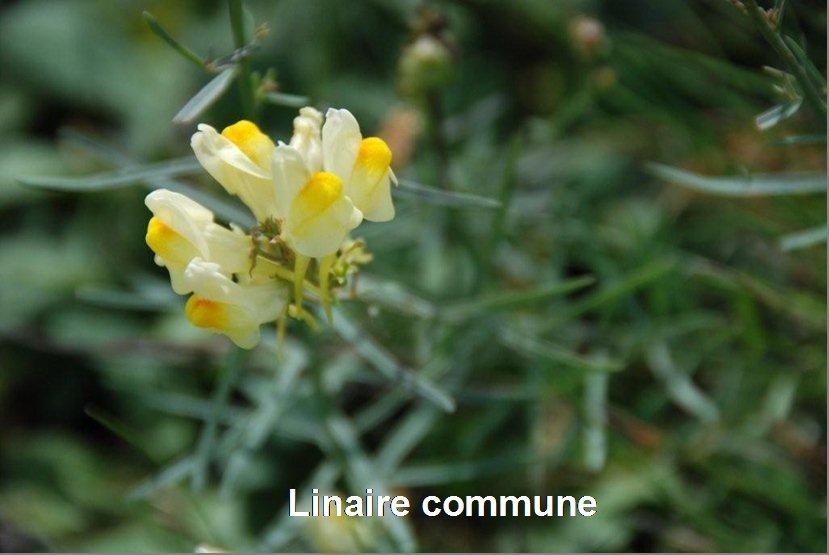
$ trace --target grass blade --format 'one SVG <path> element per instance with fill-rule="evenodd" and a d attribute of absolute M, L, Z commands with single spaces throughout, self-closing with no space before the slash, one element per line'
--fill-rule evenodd
<path fill-rule="evenodd" d="M 163 178 L 150 178 L 142 182 L 150 190 L 164 188 L 186 195 L 197 202 L 210 209 L 222 220 L 236 223 L 245 227 L 251 227 L 256 223 L 250 212 L 237 203 L 218 197 L 187 184 L 167 177 Z M 105 163 L 117 166 L 124 169 L 139 167 L 136 162 L 114 149 L 88 136 L 66 128 L 60 134 L 62 138 L 92 156 Z M 197 169 L 191 173 L 198 173 Z"/>
<path fill-rule="evenodd" d="M 584 464 L 586 469 L 595 473 L 604 467 L 607 455 L 607 402 L 609 378 L 608 374 L 600 374 L 594 373 L 586 376 L 584 393 L 583 406 L 585 424 L 583 433 L 584 449 Z"/>
<path fill-rule="evenodd" d="M 219 381 L 214 394 L 211 413 L 205 424 L 198 444 L 193 466 L 192 483 L 193 489 L 198 491 L 206 485 L 208 467 L 213 455 L 213 450 L 219 422 L 224 415 L 232 387 L 241 370 L 242 365 L 247 353 L 239 348 L 234 348 L 231 352 L 226 363 L 223 367 Z"/>
<path fill-rule="evenodd" d="M 293 108 L 300 108 L 309 105 L 310 99 L 306 96 L 277 92 L 269 92 L 264 94 L 263 98 L 270 103 L 277 106 L 283 106 Z"/>
<path fill-rule="evenodd" d="M 621 371 L 625 365 L 618 361 L 601 360 L 597 358 L 584 356 L 562 347 L 533 337 L 525 333 L 521 333 L 511 329 L 503 328 L 499 337 L 502 344 L 522 354 L 539 358 L 557 365 L 566 366 L 587 373 L 605 373 Z"/>
<path fill-rule="evenodd" d="M 414 464 L 402 467 L 396 470 L 393 475 L 393 486 L 398 487 L 431 487 L 478 479 L 495 475 L 509 473 L 518 467 L 530 464 L 537 460 L 538 456 L 531 453 L 509 453 L 509 454 L 478 460 L 430 464 Z"/>
<path fill-rule="evenodd" d="M 119 170 L 101 173 L 84 177 L 25 176 L 19 177 L 18 181 L 25 186 L 71 192 L 88 192 L 109 190 L 136 184 L 145 181 L 198 173 L 203 170 L 193 156 L 184 157 L 160 162 L 128 167 Z"/>
<path fill-rule="evenodd" d="M 139 438 L 137 434 L 111 416 L 107 415 L 102 411 L 92 406 L 86 406 L 84 409 L 85 414 L 100 424 L 144 456 L 151 462 L 156 463 L 157 461 L 151 452 L 143 445 L 143 441 Z"/>
<path fill-rule="evenodd" d="M 767 110 L 755 117 L 755 125 L 762 131 L 769 129 L 797 113 L 802 104 L 802 100 L 799 100 L 778 104 Z"/>
<path fill-rule="evenodd" d="M 194 461 L 192 457 L 185 457 L 163 469 L 154 476 L 141 483 L 127 494 L 127 499 L 131 501 L 136 501 L 146 499 L 154 493 L 159 490 L 170 486 L 177 485 L 189 475 L 192 471 Z"/>
<path fill-rule="evenodd" d="M 808 134 L 806 135 L 796 135 L 788 136 L 771 142 L 771 144 L 784 146 L 799 145 L 826 144 L 826 134 Z"/>
<path fill-rule="evenodd" d="M 236 78 L 238 71 L 238 67 L 234 66 L 224 70 L 213 78 L 188 101 L 174 117 L 172 121 L 177 124 L 186 124 L 190 123 L 218 100 L 228 89 Z"/>
<path fill-rule="evenodd" d="M 780 245 L 783 251 L 791 251 L 810 247 L 827 243 L 827 226 L 824 225 L 787 235 L 780 239 Z"/>
<path fill-rule="evenodd" d="M 500 207 L 501 203 L 497 200 L 468 193 L 455 192 L 447 191 L 431 187 L 409 180 L 400 180 L 398 186 L 394 188 L 394 192 L 401 196 L 420 200 L 426 203 L 444 207 L 459 208 L 474 208 L 495 209 Z"/>
<path fill-rule="evenodd" d="M 403 314 L 419 318 L 429 319 L 435 316 L 437 310 L 434 304 L 414 294 L 395 281 L 383 280 L 362 272 L 359 277 L 358 288 L 358 300 L 368 303 L 373 303 L 390 309 Z"/>
<path fill-rule="evenodd" d="M 307 357 L 296 349 L 285 349 L 286 356 L 277 373 L 276 379 L 270 379 L 270 388 L 262 398 L 262 404 L 254 410 L 252 415 L 243 428 L 241 440 L 232 450 L 222 478 L 220 489 L 222 496 L 232 495 L 239 477 L 247 470 L 255 453 L 264 443 L 271 433 L 282 421 L 282 417 L 288 409 L 298 383 L 300 374 L 307 364 Z"/>
<path fill-rule="evenodd" d="M 293 541 L 298 534 L 302 519 L 290 516 L 287 504 L 279 516 L 267 527 L 262 535 L 262 541 L 255 551 L 264 552 L 280 552 Z M 310 503 L 310 492 L 314 487 L 321 491 L 331 491 L 341 472 L 339 466 L 332 461 L 327 461 L 319 465 L 302 487 L 297 490 L 301 496 L 297 502 L 297 507 L 308 507 Z"/>
<path fill-rule="evenodd" d="M 458 322 L 484 314 L 535 305 L 539 302 L 570 293 L 589 286 L 595 282 L 594 278 L 589 275 L 545 285 L 532 290 L 492 294 L 476 299 L 455 303 L 441 310 L 438 315 L 441 319 L 453 322 Z"/>
<path fill-rule="evenodd" d="M 799 195 L 826 192 L 826 174 L 806 172 L 795 174 L 764 174 L 728 177 L 710 177 L 702 176 L 673 167 L 655 163 L 651 163 L 646 166 L 649 172 L 659 178 L 703 192 L 728 196 L 746 197 L 770 195 Z"/>
<path fill-rule="evenodd" d="M 423 376 L 406 368 L 399 363 L 382 347 L 371 337 L 362 330 L 352 321 L 345 316 L 341 310 L 335 314 L 333 321 L 333 327 L 343 339 L 353 345 L 357 352 L 393 383 L 398 384 L 447 412 L 455 411 L 455 402 L 451 396 Z"/>
<path fill-rule="evenodd" d="M 646 358 L 648 365 L 652 372 L 662 383 L 666 389 L 669 396 L 675 403 L 705 423 L 711 423 L 719 421 L 719 411 L 715 403 L 693 383 L 690 377 L 676 367 L 666 344 L 662 342 L 658 342 L 649 347 L 646 353 Z"/>
<path fill-rule="evenodd" d="M 325 426 L 329 433 L 330 438 L 340 452 L 347 469 L 346 476 L 354 493 L 363 494 L 369 488 L 374 489 L 375 495 L 388 494 L 389 488 L 383 481 L 373 462 L 363 451 L 360 445 L 356 430 L 350 420 L 339 412 L 332 411 L 325 420 Z M 396 544 L 396 548 L 402 551 L 408 552 L 416 550 L 416 541 L 408 522 L 391 514 L 387 514 L 381 517 L 384 525 Z"/>

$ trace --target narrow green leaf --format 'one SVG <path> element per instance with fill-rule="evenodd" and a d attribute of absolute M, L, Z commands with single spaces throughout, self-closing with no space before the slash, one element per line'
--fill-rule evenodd
<path fill-rule="evenodd" d="M 629 295 L 638 289 L 663 278 L 674 270 L 676 263 L 675 259 L 658 259 L 634 271 L 619 280 L 604 286 L 596 292 L 590 294 L 567 309 L 563 310 L 561 314 L 551 321 L 551 326 L 556 325 L 563 321 L 574 318 L 601 307 L 606 304 L 615 302 Z"/>
<path fill-rule="evenodd" d="M 142 500 L 147 498 L 157 491 L 168 487 L 177 485 L 185 479 L 192 471 L 194 461 L 193 457 L 188 456 L 168 466 L 159 472 L 154 476 L 141 483 L 128 493 L 127 500 L 134 501 Z"/>
<path fill-rule="evenodd" d="M 762 279 L 740 270 L 722 265 L 703 257 L 687 254 L 687 260 L 684 270 L 697 277 L 705 278 L 714 283 L 732 290 L 749 292 L 767 306 L 815 329 L 826 330 L 826 311 L 825 296 L 821 297 L 793 288 L 785 288 L 770 283 Z"/>
<path fill-rule="evenodd" d="M 775 29 L 779 32 L 782 26 L 784 19 L 786 4 L 786 0 L 775 0 L 773 9 L 776 14 Z"/>
<path fill-rule="evenodd" d="M 514 472 L 521 467 L 537 461 L 539 457 L 532 453 L 511 453 L 478 460 L 429 464 L 414 464 L 401 467 L 393 473 L 392 484 L 397 487 L 432 487 L 479 479 L 485 477 Z"/>
<path fill-rule="evenodd" d="M 377 465 L 365 454 L 360 444 L 357 432 L 352 422 L 344 415 L 337 410 L 332 410 L 325 420 L 325 425 L 331 440 L 337 447 L 347 468 L 346 477 L 354 493 L 362 494 L 369 488 L 374 489 L 375 495 L 388 494 L 390 488 L 385 484 L 382 472 L 378 471 Z M 398 518 L 390 514 L 386 514 L 381 520 L 396 544 L 396 548 L 405 552 L 410 552 L 416 550 L 416 541 L 410 526 L 406 520 Z"/>
<path fill-rule="evenodd" d="M 201 167 L 192 155 L 161 162 L 128 167 L 118 170 L 82 177 L 27 176 L 17 178 L 21 184 L 32 187 L 74 192 L 88 192 L 108 190 L 132 185 L 144 181 L 193 174 L 202 171 Z"/>
<path fill-rule="evenodd" d="M 92 406 L 86 406 L 84 409 L 85 414 L 100 424 L 144 456 L 150 462 L 157 463 L 156 459 L 150 451 L 144 446 L 143 442 L 136 433 L 129 429 L 128 427 L 102 411 Z"/>
<path fill-rule="evenodd" d="M 747 197 L 769 195 L 790 195 L 820 193 L 826 191 L 826 174 L 820 173 L 774 174 L 764 174 L 728 177 L 710 177 L 702 176 L 673 167 L 656 163 L 647 164 L 647 171 L 658 177 L 697 190 L 709 193 L 731 196 Z"/>
<path fill-rule="evenodd" d="M 150 298 L 136 292 L 90 286 L 76 289 L 76 298 L 87 303 L 108 308 L 124 310 L 145 311 L 173 311 L 180 310 L 180 306 L 172 294 L 167 298 Z"/>
<path fill-rule="evenodd" d="M 766 130 L 771 128 L 797 113 L 802 104 L 802 99 L 783 103 L 774 106 L 755 117 L 755 124 L 761 130 Z"/>
<path fill-rule="evenodd" d="M 604 467 L 607 456 L 607 408 L 609 376 L 605 374 L 594 374 L 585 375 L 583 406 L 584 425 L 583 430 L 583 441 L 584 449 L 583 454 L 585 467 L 588 471 L 597 472 Z"/>
<path fill-rule="evenodd" d="M 362 433 L 373 429 L 392 416 L 402 407 L 409 402 L 409 396 L 400 390 L 396 389 L 383 395 L 375 402 L 358 411 L 354 417 L 355 426 Z M 423 376 L 432 379 L 436 379 L 446 374 L 453 367 L 450 359 L 439 354 L 425 365 L 420 372 Z"/>
<path fill-rule="evenodd" d="M 295 108 L 300 108 L 309 105 L 310 99 L 306 96 L 277 92 L 268 92 L 263 95 L 263 98 L 268 102 L 274 105 Z"/>
<path fill-rule="evenodd" d="M 797 145 L 801 144 L 805 145 L 818 144 L 825 144 L 827 138 L 825 134 L 813 134 L 811 135 L 796 135 L 785 137 L 771 142 L 771 144 L 781 145 L 785 146 L 792 145 Z"/>
<path fill-rule="evenodd" d="M 624 369 L 624 364 L 618 361 L 607 360 L 597 357 L 588 357 L 546 341 L 535 338 L 530 335 L 512 329 L 502 328 L 499 338 L 502 344 L 520 353 L 534 357 L 538 357 L 552 363 L 569 367 L 587 373 L 601 373 L 616 372 Z"/>
<path fill-rule="evenodd" d="M 353 345 L 357 352 L 383 374 L 386 378 L 436 405 L 444 411 L 451 412 L 455 410 L 455 403 L 451 396 L 422 375 L 406 368 L 393 358 L 391 354 L 343 314 L 342 310 L 334 314 L 333 327 L 343 339 Z"/>
<path fill-rule="evenodd" d="M 522 291 L 492 294 L 476 299 L 454 303 L 439 311 L 438 318 L 452 322 L 458 322 L 484 314 L 536 305 L 541 302 L 579 290 L 592 285 L 596 280 L 590 276 L 584 276 L 546 285 L 527 291 Z"/>
<path fill-rule="evenodd" d="M 437 408 L 430 404 L 422 402 L 413 407 L 403 418 L 396 419 L 393 429 L 387 434 L 383 444 L 377 449 L 376 464 L 384 476 L 393 476 L 395 470 L 426 436 L 443 415 Z M 458 337 L 453 334 L 447 336 L 455 348 L 450 361 L 452 373 L 446 377 L 445 381 L 450 388 L 460 388 L 473 368 L 471 362 L 473 353 L 479 350 L 483 341 L 488 340 L 489 334 L 484 332 L 479 328 L 474 328 Z"/>
<path fill-rule="evenodd" d="M 358 300 L 368 303 L 372 303 L 389 308 L 399 313 L 426 319 L 434 317 L 437 311 L 434 304 L 414 294 L 396 282 L 380 279 L 365 273 L 361 272 L 359 277 L 358 292 Z"/>
<path fill-rule="evenodd" d="M 377 466 L 385 475 L 393 476 L 395 470 L 405 458 L 421 441 L 436 423 L 441 415 L 432 406 L 420 405 L 411 410 L 405 417 L 396 421 L 392 430 L 388 435 L 386 440 L 377 452 Z"/>
<path fill-rule="evenodd" d="M 303 520 L 290 515 L 287 505 L 276 518 L 267 526 L 262 534 L 261 544 L 257 547 L 256 552 L 276 552 L 283 551 L 299 534 Z M 298 490 L 301 496 L 297 503 L 298 507 L 310 507 L 310 493 L 313 488 L 317 488 L 320 492 L 331 491 L 341 474 L 340 467 L 335 462 L 327 460 L 318 466 L 307 481 Z"/>
<path fill-rule="evenodd" d="M 801 249 L 827 243 L 827 225 L 817 226 L 817 227 L 784 236 L 780 241 L 781 248 L 785 251 L 789 251 Z"/>
<path fill-rule="evenodd" d="M 502 204 L 497 200 L 472 194 L 466 193 L 447 191 L 431 187 L 409 180 L 400 180 L 397 187 L 393 187 L 393 191 L 400 196 L 407 197 L 423 201 L 423 202 L 439 206 L 457 208 L 473 208 L 496 209 Z"/>
<path fill-rule="evenodd" d="M 206 485 L 208 467 L 213 457 L 213 450 L 219 422 L 225 412 L 229 399 L 231 390 L 241 370 L 247 352 L 237 347 L 232 350 L 223 366 L 213 399 L 213 410 L 205 424 L 198 444 L 193 468 L 192 481 L 192 488 L 198 491 Z"/>
<path fill-rule="evenodd" d="M 191 50 L 183 45 L 175 39 L 164 29 L 153 15 L 147 11 L 143 11 L 143 17 L 153 33 L 163 40 L 186 59 L 203 69 L 206 67 L 205 61 Z"/>
<path fill-rule="evenodd" d="M 808 76 L 819 90 L 822 90 L 826 88 L 826 82 L 820 71 L 815 65 L 803 49 L 795 40 L 788 36 L 783 36 L 784 41 L 794 54 L 797 60 L 805 69 Z"/>
<path fill-rule="evenodd" d="M 282 417 L 289 408 L 299 381 L 299 376 L 307 364 L 307 356 L 296 349 L 291 349 L 286 345 L 284 350 L 285 356 L 280 362 L 276 378 L 269 379 L 269 388 L 264 390 L 260 406 L 256 407 L 249 420 L 240 430 L 240 441 L 234 445 L 221 480 L 220 492 L 224 496 L 230 496 L 234 491 L 238 480 L 249 468 L 250 462 L 272 432 L 282 422 Z"/>
<path fill-rule="evenodd" d="M 646 351 L 646 360 L 651 371 L 662 383 L 671 399 L 678 405 L 705 423 L 711 423 L 719 420 L 719 411 L 715 403 L 695 385 L 689 376 L 676 367 L 667 346 L 664 342 L 658 342 L 651 345 Z"/>
<path fill-rule="evenodd" d="M 229 88 L 238 74 L 238 68 L 235 65 L 224 70 L 212 79 L 187 102 L 175 116 L 172 121 L 177 124 L 186 124 L 190 123 L 218 100 Z"/>
<path fill-rule="evenodd" d="M 251 213 L 237 202 L 210 194 L 185 183 L 169 178 L 151 178 L 140 182 L 150 189 L 168 189 L 185 195 L 213 211 L 222 220 L 235 223 L 245 227 L 251 227 L 256 223 Z M 124 169 L 140 167 L 137 163 L 118 151 L 88 136 L 70 129 L 63 129 L 60 133 L 61 138 L 101 161 L 105 163 L 121 167 Z M 198 173 L 195 168 L 193 173 Z"/>

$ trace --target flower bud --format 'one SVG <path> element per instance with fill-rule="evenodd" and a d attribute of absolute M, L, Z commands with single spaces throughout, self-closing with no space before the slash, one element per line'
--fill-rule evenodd
<path fill-rule="evenodd" d="M 432 35 L 422 35 L 403 50 L 399 64 L 399 85 L 403 94 L 416 97 L 426 95 L 448 84 L 452 77 L 452 56 L 446 45 Z"/>
<path fill-rule="evenodd" d="M 603 50 L 606 40 L 604 26 L 599 20 L 586 16 L 579 16 L 570 23 L 569 32 L 574 49 L 582 56 L 589 59 L 593 58 Z"/>

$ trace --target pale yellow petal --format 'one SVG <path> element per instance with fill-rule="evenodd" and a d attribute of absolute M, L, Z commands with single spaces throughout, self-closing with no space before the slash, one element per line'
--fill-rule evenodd
<path fill-rule="evenodd" d="M 183 272 L 190 260 L 200 254 L 193 244 L 154 215 L 149 221 L 145 239 L 147 244 L 155 254 L 156 263 L 167 268 L 169 273 L 173 290 L 178 294 L 185 294 L 190 292 L 183 278 Z"/>
<path fill-rule="evenodd" d="M 360 147 L 362 136 L 360 132 L 359 125 L 354 117 L 348 110 L 330 108 L 326 114 L 326 120 L 322 130 L 323 167 L 325 171 L 338 175 L 344 182 L 348 180 Z"/>
<path fill-rule="evenodd" d="M 278 318 L 284 309 L 287 299 L 287 291 L 284 285 L 276 281 L 260 284 L 243 285 L 235 282 L 223 274 L 218 265 L 196 257 L 188 266 L 185 272 L 185 279 L 194 294 L 187 303 L 186 314 L 188 318 L 194 325 L 226 335 L 242 348 L 251 348 L 259 342 L 259 326 Z"/>
<path fill-rule="evenodd" d="M 145 204 L 156 217 L 167 226 L 193 244 L 200 254 L 206 254 L 207 247 L 201 232 L 204 225 L 213 221 L 213 213 L 206 208 L 184 195 L 164 189 L 152 191 L 145 199 Z"/>
<path fill-rule="evenodd" d="M 204 230 L 204 234 L 208 247 L 208 253 L 207 260 L 218 263 L 224 273 L 239 273 L 248 271 L 251 263 L 250 255 L 252 247 L 252 241 L 250 237 L 239 231 L 233 231 L 215 223 L 209 223 Z"/>
<path fill-rule="evenodd" d="M 394 209 L 391 198 L 390 183 L 390 166 L 392 159 L 392 154 L 388 146 L 383 140 L 376 137 L 371 137 L 362 140 L 360 146 L 349 181 L 346 186 L 346 194 L 362 212 L 366 219 L 372 221 L 388 221 L 394 217 Z"/>
<path fill-rule="evenodd" d="M 285 237 L 301 255 L 318 258 L 336 252 L 348 232 L 360 223 L 362 215 L 344 195 L 342 181 L 334 174 L 327 172 L 319 172 L 312 176 L 292 202 L 285 224 Z"/>
<path fill-rule="evenodd" d="M 256 346 L 260 339 L 259 325 L 251 320 L 245 310 L 240 307 L 231 304 L 211 300 L 194 294 L 188 300 L 185 307 L 185 313 L 188 319 L 194 326 L 227 335 L 235 344 L 244 349 L 250 349 Z"/>
<path fill-rule="evenodd" d="M 250 152 L 258 158 L 265 156 L 265 166 L 260 166 L 255 162 L 228 138 L 221 135 L 208 125 L 200 124 L 198 132 L 191 138 L 191 145 L 197 158 L 206 171 L 230 193 L 237 196 L 247 205 L 258 221 L 263 221 L 270 217 L 276 217 L 277 213 L 276 207 L 275 188 L 271 179 L 271 167 L 270 160 L 273 150 L 266 145 L 249 146 Z"/>
<path fill-rule="evenodd" d="M 293 134 L 289 144 L 299 152 L 306 165 L 308 173 L 312 174 L 323 169 L 323 164 L 321 134 L 321 129 L 323 117 L 319 111 L 312 107 L 304 107 L 299 110 L 299 114 L 293 121 Z"/>
<path fill-rule="evenodd" d="M 247 120 L 239 120 L 241 121 L 227 127 L 222 131 L 221 135 L 240 149 L 249 159 L 263 170 L 267 171 L 270 163 L 270 157 L 275 147 L 274 143 L 269 137 L 262 132 L 256 124 Z"/>
<path fill-rule="evenodd" d="M 308 180 L 309 174 L 302 156 L 299 151 L 291 146 L 281 144 L 275 149 L 272 159 L 272 173 L 275 186 L 276 202 L 279 217 L 285 219 L 291 204 L 301 189 Z"/>

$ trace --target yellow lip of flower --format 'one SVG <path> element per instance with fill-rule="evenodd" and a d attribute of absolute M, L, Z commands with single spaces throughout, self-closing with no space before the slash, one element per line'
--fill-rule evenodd
<path fill-rule="evenodd" d="M 376 136 L 362 139 L 355 162 L 355 168 L 360 168 L 373 178 L 379 180 L 390 166 L 392 159 L 392 153 L 386 142 Z"/>
<path fill-rule="evenodd" d="M 147 244 L 156 254 L 169 263 L 180 265 L 184 265 L 188 262 L 195 250 L 188 240 L 162 221 L 160 218 L 153 216 L 149 221 L 145 238 Z"/>
<path fill-rule="evenodd" d="M 257 165 L 264 168 L 269 165 L 269 156 L 275 146 L 271 139 L 261 131 L 255 123 L 247 120 L 240 120 L 240 121 L 225 128 L 220 134 L 235 145 L 252 161 Z"/>
<path fill-rule="evenodd" d="M 197 327 L 218 330 L 225 330 L 228 326 L 228 319 L 226 309 L 226 304 L 206 299 L 193 294 L 188 300 L 185 307 L 185 312 L 186 316 L 191 323 Z"/>
<path fill-rule="evenodd" d="M 305 210 L 312 213 L 320 213 L 324 211 L 334 203 L 341 196 L 343 184 L 341 179 L 335 174 L 328 172 L 318 172 L 313 175 L 298 193 L 297 199 Z"/>

